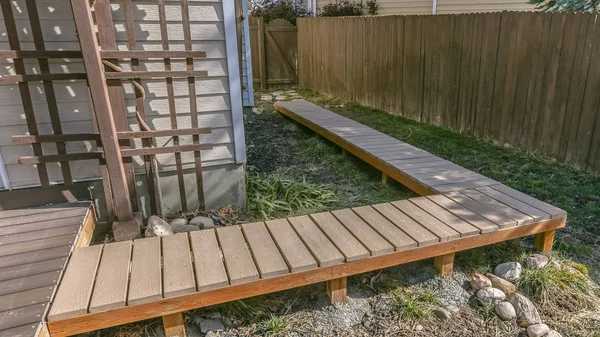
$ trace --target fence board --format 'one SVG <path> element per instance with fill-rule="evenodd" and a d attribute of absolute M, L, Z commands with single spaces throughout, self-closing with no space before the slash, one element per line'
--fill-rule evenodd
<path fill-rule="evenodd" d="M 598 171 L 600 167 L 600 121 L 598 108 L 600 97 L 596 94 L 600 88 L 600 23 L 596 13 L 502 12 L 452 15 L 321 18 L 302 18 L 298 20 L 298 61 L 301 86 L 413 119 L 493 141 L 497 143 L 547 155 L 567 163 L 577 165 L 590 171 Z"/>

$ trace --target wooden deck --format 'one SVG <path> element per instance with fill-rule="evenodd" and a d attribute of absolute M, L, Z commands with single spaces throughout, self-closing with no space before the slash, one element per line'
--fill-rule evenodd
<path fill-rule="evenodd" d="M 95 222 L 91 209 L 91 202 L 77 202 L 43 207 L 0 211 L 0 337 L 26 337 L 35 336 L 43 328 L 42 321 L 63 271 L 74 246 L 81 247 L 89 245 Z"/>
<path fill-rule="evenodd" d="M 74 251 L 48 315 L 51 336 L 64 336 L 171 314 L 206 306 L 324 281 L 339 280 L 327 283 L 331 296 L 336 296 L 331 287 L 345 290 L 345 277 L 351 275 L 427 258 L 443 256 L 459 251 L 533 234 L 550 232 L 565 225 L 565 212 L 502 185 L 405 200 L 374 205 L 200 231 L 81 248 Z"/>
<path fill-rule="evenodd" d="M 391 177 L 421 195 L 428 195 L 494 185 L 500 183 L 429 153 L 369 127 L 304 100 L 294 100 L 285 102 L 278 102 L 274 105 L 278 111 L 304 125 L 333 142 L 345 150 L 380 170 L 384 174 L 384 178 Z"/>

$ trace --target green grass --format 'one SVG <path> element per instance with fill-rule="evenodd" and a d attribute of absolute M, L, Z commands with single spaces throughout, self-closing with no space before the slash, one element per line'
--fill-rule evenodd
<path fill-rule="evenodd" d="M 260 324 L 260 330 L 259 328 L 260 333 L 270 336 L 277 336 L 282 334 L 288 330 L 288 327 L 284 320 L 278 316 L 272 315 Z"/>
<path fill-rule="evenodd" d="M 432 309 L 439 304 L 437 297 L 433 292 L 424 290 L 412 291 L 406 288 L 400 287 L 391 292 L 394 301 L 394 305 L 399 315 L 401 320 L 410 322 L 422 319 L 430 319 L 432 316 Z"/>

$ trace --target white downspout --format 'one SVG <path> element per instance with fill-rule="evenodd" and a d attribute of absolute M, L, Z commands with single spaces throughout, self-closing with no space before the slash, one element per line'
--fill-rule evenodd
<path fill-rule="evenodd" d="M 438 0 L 433 0 L 432 9 L 432 14 L 435 14 L 433 15 L 437 14 L 437 6 Z"/>
<path fill-rule="evenodd" d="M 317 17 L 317 0 L 309 0 L 312 1 L 313 6 L 312 4 L 312 6 L 313 16 Z"/>
<path fill-rule="evenodd" d="M 1 179 L 3 189 L 5 189 L 12 190 L 8 176 L 8 174 L 5 168 L 1 153 L 0 154 L 0 181 Z"/>

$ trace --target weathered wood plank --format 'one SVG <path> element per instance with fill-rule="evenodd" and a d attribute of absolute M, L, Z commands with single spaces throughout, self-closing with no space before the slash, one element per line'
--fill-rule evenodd
<path fill-rule="evenodd" d="M 52 248 L 38 250 L 28 251 L 23 253 L 10 255 L 6 258 L 0 259 L 0 268 L 7 268 L 15 266 L 19 266 L 34 263 L 39 261 L 43 261 L 58 258 L 66 258 L 71 250 L 71 245 L 65 245 Z M 71 239 L 71 243 L 75 240 Z"/>
<path fill-rule="evenodd" d="M 376 256 L 394 251 L 394 247 L 365 222 L 355 213 L 351 209 L 335 210 L 331 212 L 338 220 L 341 223 L 367 248 L 372 256 Z"/>
<path fill-rule="evenodd" d="M 38 288 L 31 289 L 20 292 L 12 293 L 0 296 L 0 311 L 5 311 L 13 309 L 32 305 L 37 304 L 45 303 L 49 302 L 55 287 L 53 284 L 49 286 L 45 286 Z"/>
<path fill-rule="evenodd" d="M 534 221 L 534 218 L 523 213 L 480 192 L 476 190 L 468 190 L 460 191 L 465 195 L 483 204 L 484 204 L 498 212 L 503 214 L 512 219 L 516 220 L 518 225 L 523 225 L 531 223 Z"/>
<path fill-rule="evenodd" d="M 0 256 L 4 256 L 42 250 L 49 248 L 64 246 L 68 246 L 72 245 L 75 239 L 76 235 L 64 235 L 66 236 L 61 236 L 37 240 L 0 246 Z"/>
<path fill-rule="evenodd" d="M 345 258 L 332 243 L 311 220 L 308 216 L 300 216 L 287 219 L 318 262 L 320 267 L 328 266 L 338 264 L 343 262 Z"/>
<path fill-rule="evenodd" d="M 364 206 L 351 209 L 378 233 L 394 246 L 395 251 L 399 251 L 417 247 L 418 243 L 408 235 L 370 206 Z"/>
<path fill-rule="evenodd" d="M 463 194 L 459 192 L 452 192 L 444 194 L 444 195 L 457 203 L 462 206 L 468 209 L 494 223 L 498 225 L 502 229 L 517 226 L 517 221 L 508 217 L 481 203 L 470 198 Z"/>
<path fill-rule="evenodd" d="M 281 252 L 287 264 L 292 272 L 306 271 L 317 267 L 317 263 L 306 247 L 286 219 L 270 220 L 266 222 L 266 226 L 273 238 L 275 243 Z"/>
<path fill-rule="evenodd" d="M 0 282 L 0 295 L 5 295 L 18 292 L 22 292 L 28 290 L 42 287 L 56 284 L 60 275 L 61 271 L 59 270 L 43 273 L 25 276 L 20 278 L 11 279 Z"/>
<path fill-rule="evenodd" d="M 128 294 L 127 305 L 133 305 L 144 303 L 159 299 L 163 297 L 161 257 L 161 237 L 154 237 L 152 238 L 139 239 L 134 241 L 132 256 L 130 284 Z"/>
<path fill-rule="evenodd" d="M 229 226 L 227 227 L 221 227 L 216 230 L 218 239 L 222 250 L 225 263 L 229 278 L 231 284 L 238 284 L 253 281 L 259 279 L 259 274 L 243 236 L 243 235 L 239 226 Z"/>
<path fill-rule="evenodd" d="M 368 250 L 329 212 L 325 212 L 321 213 L 311 214 L 310 217 L 345 257 L 346 262 L 349 262 L 365 258 L 370 255 Z"/>
<path fill-rule="evenodd" d="M 492 185 L 491 188 L 499 191 L 513 198 L 523 202 L 540 210 L 551 215 L 552 218 L 565 216 L 566 212 L 563 210 L 530 196 L 513 189 L 505 185 L 501 184 L 499 185 Z"/>
<path fill-rule="evenodd" d="M 163 236 L 162 238 L 164 297 L 173 297 L 196 291 L 196 286 L 194 278 L 189 242 L 188 233 L 178 233 L 178 234 Z"/>
<path fill-rule="evenodd" d="M 0 269 L 0 281 L 10 280 L 11 279 L 23 277 L 30 275 L 49 272 L 55 271 L 62 270 L 66 262 L 67 258 L 65 257 L 61 257 L 52 259 L 36 262 L 25 264 L 21 264 L 10 267 Z"/>
<path fill-rule="evenodd" d="M 435 235 L 440 238 L 441 242 L 456 239 L 460 237 L 459 233 L 434 217 L 421 209 L 408 200 L 402 200 L 400 201 L 392 202 L 391 204 L 409 216 L 415 221 Z"/>
<path fill-rule="evenodd" d="M 464 221 L 443 208 L 439 206 L 425 197 L 421 197 L 419 198 L 415 198 L 409 199 L 412 203 L 416 205 L 429 214 L 441 221 L 445 224 L 459 233 L 461 237 L 475 235 L 480 233 L 479 229 Z"/>
<path fill-rule="evenodd" d="M 190 240 L 193 253 L 197 288 L 201 291 L 227 286 L 229 282 L 214 230 L 207 230 L 195 231 L 190 233 Z"/>
<path fill-rule="evenodd" d="M 30 306 L 14 309 L 8 311 L 0 312 L 0 331 L 17 327 L 29 324 L 34 323 L 40 322 L 46 308 L 46 304 L 36 304 Z M 5 336 L 4 333 L 1 335 Z"/>
<path fill-rule="evenodd" d="M 289 270 L 277 247 L 273 241 L 263 222 L 255 222 L 241 225 L 245 237 L 247 241 L 261 276 L 261 278 L 266 278 L 285 274 L 289 272 Z"/>
<path fill-rule="evenodd" d="M 432 245 L 440 241 L 440 238 L 432 233 L 424 227 L 419 224 L 391 204 L 387 203 L 372 205 L 378 212 L 408 235 L 419 244 L 418 246 Z"/>
<path fill-rule="evenodd" d="M 127 297 L 129 278 L 130 263 L 132 248 L 132 241 L 122 241 L 122 242 L 106 244 L 104 248 L 97 274 L 93 292 L 89 308 L 89 312 L 95 312 L 107 310 L 125 305 Z"/>
<path fill-rule="evenodd" d="M 481 233 L 487 233 L 499 230 L 499 226 L 478 214 L 462 206 L 454 201 L 443 195 L 434 195 L 432 196 L 428 196 L 427 198 L 434 202 L 453 214 L 470 223 L 479 229 Z"/>

